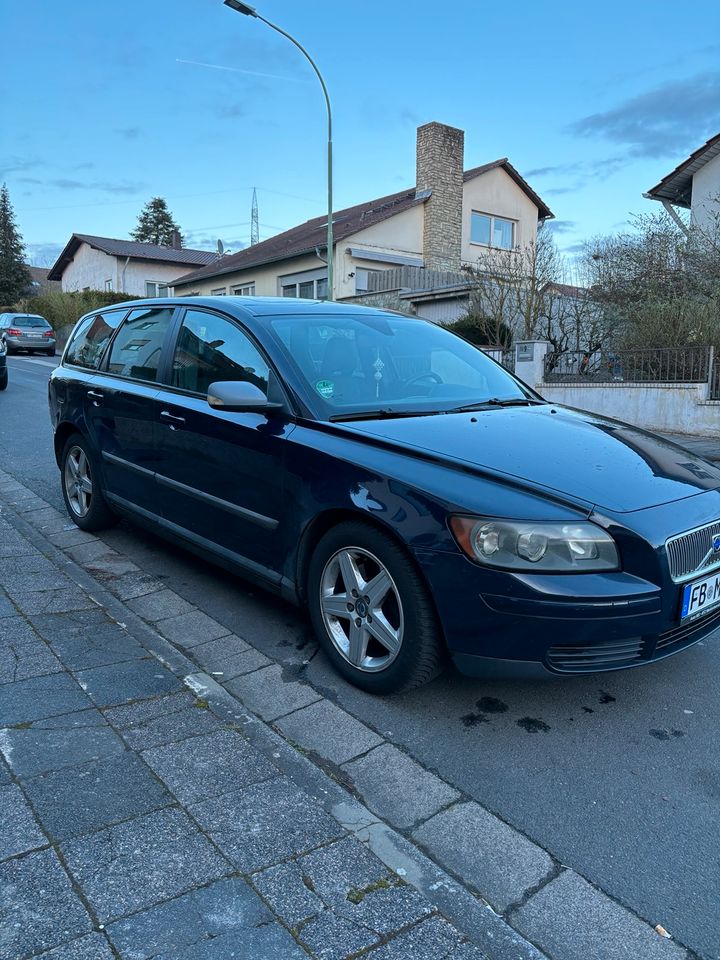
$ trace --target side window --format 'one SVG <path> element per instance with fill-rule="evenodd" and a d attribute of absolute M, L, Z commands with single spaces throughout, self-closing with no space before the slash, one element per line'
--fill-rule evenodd
<path fill-rule="evenodd" d="M 130 312 L 126 320 L 119 330 L 112 344 L 107 368 L 108 372 L 121 376 L 146 381 L 157 381 L 163 343 L 174 311 L 173 307 L 135 309 Z"/>
<path fill-rule="evenodd" d="M 96 315 L 86 318 L 77 328 L 67 348 L 63 363 L 69 365 L 97 369 L 110 339 L 115 329 L 125 315 L 125 311 L 116 311 Z"/>
<path fill-rule="evenodd" d="M 206 394 L 210 384 L 217 381 L 243 380 L 253 383 L 266 393 L 268 385 L 268 368 L 260 353 L 248 337 L 230 321 L 215 314 L 203 311 L 187 310 L 178 338 L 172 365 L 172 385 L 196 393 Z"/>

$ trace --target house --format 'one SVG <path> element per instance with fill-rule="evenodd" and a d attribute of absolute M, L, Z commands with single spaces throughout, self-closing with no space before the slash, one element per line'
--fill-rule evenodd
<path fill-rule="evenodd" d="M 61 282 L 48 279 L 49 275 L 49 269 L 33 266 L 28 264 L 26 267 L 30 275 L 31 280 L 29 289 L 25 294 L 26 297 L 33 297 L 47 294 L 53 292 L 59 292 L 61 289 Z"/>
<path fill-rule="evenodd" d="M 674 219 L 678 219 L 673 207 L 679 207 L 691 210 L 691 222 L 702 230 L 712 235 L 720 229 L 720 132 L 692 154 L 645 194 L 646 198 L 659 200 Z"/>
<path fill-rule="evenodd" d="M 445 300 L 445 313 L 458 314 L 457 302 L 467 303 L 468 277 L 460 272 L 464 266 L 473 266 L 494 249 L 516 250 L 535 241 L 538 224 L 554 215 L 505 157 L 464 171 L 464 131 L 435 122 L 417 128 L 416 184 L 411 188 L 333 212 L 334 299 L 399 307 L 407 312 L 430 313 L 430 305 Z M 320 216 L 264 241 L 175 279 L 174 288 L 177 295 L 259 295 L 325 299 L 327 295 L 326 236 L 327 216 Z"/>
<path fill-rule="evenodd" d="M 176 246 L 170 247 L 135 241 L 109 238 L 74 233 L 48 274 L 49 281 L 61 281 L 63 292 L 89 289 L 121 292 L 145 297 L 166 296 L 173 281 L 190 269 L 209 264 L 218 259 L 218 253 L 180 248 L 178 237 Z"/>

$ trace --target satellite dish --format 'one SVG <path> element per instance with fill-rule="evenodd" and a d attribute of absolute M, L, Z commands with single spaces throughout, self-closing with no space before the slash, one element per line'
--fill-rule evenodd
<path fill-rule="evenodd" d="M 225 248 L 224 247 L 222 240 L 218 239 L 217 242 L 217 250 L 218 256 L 222 256 L 224 253 Z"/>

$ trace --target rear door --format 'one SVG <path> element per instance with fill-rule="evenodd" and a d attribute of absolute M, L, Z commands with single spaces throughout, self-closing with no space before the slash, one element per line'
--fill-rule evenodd
<path fill-rule="evenodd" d="M 156 426 L 158 415 L 158 382 L 176 308 L 171 305 L 132 309 L 113 338 L 106 356 L 87 394 L 87 420 L 101 458 L 106 493 L 110 502 L 137 508 L 153 517 L 160 513 L 158 492 L 155 477 L 157 463 L 156 442 Z"/>
<path fill-rule="evenodd" d="M 230 413 L 211 408 L 206 399 L 209 384 L 217 381 L 248 380 L 267 392 L 269 363 L 251 337 L 235 320 L 203 308 L 188 308 L 181 317 L 166 386 L 159 392 L 158 459 L 158 482 L 161 488 L 163 517 L 171 524 L 190 533 L 189 539 L 201 546 L 213 546 L 267 575 L 269 570 L 278 571 L 281 565 L 278 530 L 282 514 L 285 439 L 294 427 L 283 419 L 254 412 Z"/>

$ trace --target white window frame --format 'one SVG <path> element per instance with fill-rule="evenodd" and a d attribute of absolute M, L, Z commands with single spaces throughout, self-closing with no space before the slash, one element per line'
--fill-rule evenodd
<path fill-rule="evenodd" d="M 240 284 L 231 287 L 231 292 L 233 296 L 256 296 L 256 286 L 254 281 L 246 283 Z"/>
<path fill-rule="evenodd" d="M 227 296 L 227 288 L 224 286 L 212 289 L 211 290 L 211 296 Z"/>
<path fill-rule="evenodd" d="M 170 296 L 170 287 L 168 283 L 163 281 L 145 281 L 146 294 L 146 298 L 157 298 Z M 154 292 L 149 292 L 148 287 L 154 287 Z M 161 293 L 159 288 L 163 288 L 165 292 Z"/>
<path fill-rule="evenodd" d="M 312 282 L 313 286 L 313 296 L 306 299 L 324 299 L 318 296 L 318 283 L 324 281 L 327 289 L 327 268 L 322 268 L 283 276 L 278 278 L 278 294 L 283 297 L 288 296 L 292 296 L 299 299 L 299 286 L 303 284 Z M 294 294 L 290 295 L 285 293 L 286 289 L 290 289 L 294 288 Z"/>
<path fill-rule="evenodd" d="M 104 285 L 104 290 L 107 292 L 112 292 L 113 290 L 113 282 L 112 278 L 110 278 L 105 280 Z"/>
<path fill-rule="evenodd" d="M 471 245 L 484 247 L 488 249 L 509 250 L 515 250 L 517 246 L 517 229 L 518 221 L 512 219 L 507 217 L 502 217 L 491 214 L 484 211 L 471 210 L 470 233 L 470 237 L 469 241 Z M 472 240 L 472 219 L 474 215 L 483 216 L 489 218 L 490 222 L 490 243 L 486 244 L 479 241 Z M 494 231 L 494 224 L 496 220 L 511 224 L 512 230 L 512 241 L 510 247 L 497 247 L 492 244 L 492 239 Z"/>

